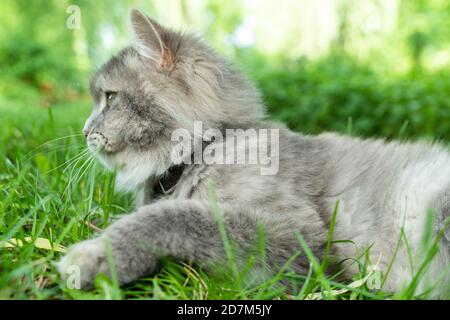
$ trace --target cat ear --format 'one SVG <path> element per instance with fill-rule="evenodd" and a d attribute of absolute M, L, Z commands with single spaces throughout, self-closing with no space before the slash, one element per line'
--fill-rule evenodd
<path fill-rule="evenodd" d="M 134 9 L 131 12 L 131 22 L 135 37 L 134 44 L 135 49 L 143 56 L 153 60 L 158 63 L 161 68 L 171 68 L 173 65 L 173 57 L 172 53 L 167 45 L 164 41 L 166 32 L 162 26 L 149 18 L 138 10 Z"/>

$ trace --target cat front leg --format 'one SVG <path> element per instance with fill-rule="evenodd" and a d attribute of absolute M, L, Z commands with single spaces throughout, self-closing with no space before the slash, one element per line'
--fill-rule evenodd
<path fill-rule="evenodd" d="M 143 276 L 155 272 L 159 261 L 162 257 L 169 256 L 178 260 L 186 261 L 190 260 L 200 264 L 224 261 L 226 256 L 214 212 L 208 204 L 200 201 L 190 200 L 168 200 L 142 207 L 134 213 L 128 215 L 115 222 L 108 228 L 99 237 L 81 242 L 73 246 L 58 264 L 59 270 L 64 278 L 72 268 L 79 268 L 81 277 L 81 288 L 86 289 L 91 288 L 96 275 L 100 273 L 111 274 L 106 247 L 109 248 L 119 284 L 129 283 Z M 249 215 L 243 214 L 248 218 L 244 218 L 238 213 L 233 213 L 237 218 L 226 218 L 227 231 L 234 240 L 238 242 L 241 249 L 247 248 L 256 234 L 256 220 Z"/>
<path fill-rule="evenodd" d="M 92 287 L 96 275 L 100 273 L 111 274 L 105 244 L 109 247 L 118 281 L 121 285 L 130 283 L 141 277 L 155 272 L 162 257 L 171 257 L 179 261 L 190 261 L 210 269 L 219 265 L 226 266 L 228 261 L 216 214 L 209 203 L 195 200 L 166 200 L 142 207 L 137 211 L 122 218 L 114 223 L 100 236 L 74 245 L 59 263 L 59 270 L 64 278 L 72 266 L 79 268 L 81 273 L 81 288 L 87 289 Z M 235 244 L 234 259 L 238 266 L 245 261 L 249 254 L 253 254 L 255 249 L 260 253 L 259 237 L 262 226 L 264 232 L 265 252 L 264 260 L 255 264 L 255 273 L 248 276 L 261 278 L 283 266 L 294 254 L 298 254 L 301 250 L 295 234 L 297 230 L 302 233 L 315 254 L 319 255 L 323 247 L 324 234 L 312 233 L 310 224 L 302 227 L 297 224 L 286 214 L 264 212 L 236 204 L 231 205 L 220 204 L 221 215 L 225 232 L 230 243 Z M 306 272 L 310 264 L 304 255 L 299 255 L 292 263 L 291 268 L 300 274 Z M 259 281 L 255 278 L 249 281 Z"/>

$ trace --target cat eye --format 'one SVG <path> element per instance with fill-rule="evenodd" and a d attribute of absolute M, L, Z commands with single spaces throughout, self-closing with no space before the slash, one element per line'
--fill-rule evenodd
<path fill-rule="evenodd" d="M 110 107 L 114 101 L 116 97 L 117 93 L 118 92 L 108 92 L 104 93 L 106 94 L 107 107 Z"/>

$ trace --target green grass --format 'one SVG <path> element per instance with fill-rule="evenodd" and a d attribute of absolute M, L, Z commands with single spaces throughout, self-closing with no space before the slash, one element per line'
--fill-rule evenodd
<path fill-rule="evenodd" d="M 290 272 L 288 266 L 265 282 L 257 285 L 248 285 L 245 280 L 255 260 L 250 259 L 247 267 L 235 268 L 233 256 L 233 245 L 228 241 L 224 228 L 220 228 L 226 246 L 231 272 L 226 271 L 208 274 L 192 265 L 164 261 L 162 271 L 151 277 L 143 278 L 131 286 L 119 289 L 114 282 L 100 275 L 96 280 L 96 289 L 90 292 L 68 289 L 60 279 L 52 262 L 57 261 L 62 253 L 49 248 L 43 248 L 25 241 L 26 237 L 47 239 L 55 249 L 59 244 L 65 247 L 77 242 L 94 236 L 97 231 L 107 227 L 111 217 L 128 212 L 132 207 L 132 198 L 128 195 L 114 193 L 114 175 L 106 172 L 85 152 L 84 138 L 79 134 L 90 107 L 89 99 L 83 100 L 63 105 L 56 105 L 50 110 L 8 101 L 0 101 L 0 234 L 0 242 L 4 243 L 14 239 L 21 239 L 24 245 L 8 248 L 0 247 L 0 299 L 304 299 L 313 294 L 322 299 L 382 299 L 389 298 L 402 299 L 427 298 L 427 295 L 415 296 L 415 289 L 420 278 L 419 273 L 405 292 L 391 294 L 370 290 L 364 282 L 359 286 L 339 282 L 335 275 L 327 275 L 324 271 L 329 263 L 327 259 L 320 261 L 312 255 L 300 234 L 298 239 L 311 264 L 308 274 L 298 275 Z M 360 261 L 360 272 L 354 280 L 367 279 L 367 266 Z M 430 254 L 424 262 L 426 267 L 436 249 L 432 238 L 429 246 Z M 292 289 L 287 290 L 278 283 L 282 279 L 292 282 Z M 259 244 L 260 252 L 264 257 L 264 239 L 261 231 Z M 332 227 L 327 245 L 327 258 L 332 240 Z M 220 208 L 215 207 L 220 226 Z M 210 188 L 212 199 L 214 204 L 214 189 Z M 361 250 L 361 257 L 367 256 L 367 251 Z M 338 210 L 338 204 L 333 217 L 332 226 Z M 342 293 L 335 292 L 342 289 L 347 289 Z"/>

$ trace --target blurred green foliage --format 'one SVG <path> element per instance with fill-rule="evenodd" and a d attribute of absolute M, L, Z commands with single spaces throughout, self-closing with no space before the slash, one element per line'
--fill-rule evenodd
<path fill-rule="evenodd" d="M 1 16 L 2 22 L 0 31 L 0 64 L 4 66 L 2 76 L 16 77 L 31 85 L 39 85 L 46 81 L 54 81 L 55 79 L 71 81 L 76 80 L 76 76 L 79 72 L 76 62 L 76 57 L 73 53 L 73 33 L 61 32 L 61 28 L 55 26 L 64 26 L 67 18 L 64 14 L 54 14 L 58 12 L 64 12 L 66 5 L 53 1 L 26 1 L 20 0 L 15 2 L 5 1 L 1 2 Z"/>
<path fill-rule="evenodd" d="M 383 77 L 376 73 L 367 66 L 357 64 L 346 56 L 332 55 L 319 61 L 311 62 L 305 59 L 294 62 L 284 63 L 277 68 L 267 67 L 262 59 L 255 63 L 254 59 L 250 63 L 254 63 L 248 69 L 254 79 L 262 90 L 268 112 L 295 130 L 315 134 L 325 131 L 334 131 L 368 137 L 385 137 L 390 138 L 425 137 L 439 139 L 450 139 L 450 78 L 448 72 L 399 75 Z"/>
<path fill-rule="evenodd" d="M 260 18 L 271 12 L 262 12 L 259 20 L 256 11 L 235 0 L 226 3 L 214 0 L 124 0 L 120 1 L 54 0 L 2 0 L 0 14 L 0 101 L 4 111 L 13 105 L 20 110 L 20 105 L 32 105 L 38 108 L 64 108 L 64 104 L 80 101 L 85 105 L 88 98 L 87 89 L 88 79 L 93 70 L 129 41 L 129 31 L 127 27 L 127 14 L 130 7 L 140 7 L 151 16 L 171 25 L 174 20 L 202 31 L 207 40 L 232 60 L 238 62 L 262 90 L 269 113 L 275 118 L 287 123 L 293 129 L 307 133 L 316 133 L 327 130 L 347 132 L 361 136 L 450 138 L 450 35 L 450 0 L 411 1 L 407 0 L 367 0 L 355 2 L 344 0 L 331 1 L 335 6 L 339 20 L 335 39 L 329 43 L 330 50 L 315 57 L 301 52 L 293 59 L 292 53 L 298 44 L 292 42 L 290 50 L 281 45 L 277 54 L 267 54 L 258 38 L 252 45 L 243 48 L 233 40 L 238 29 L 243 26 L 250 15 L 263 27 L 274 23 Z M 397 23 L 394 30 L 382 25 L 378 31 L 365 31 L 359 16 L 366 5 L 384 14 Z M 320 30 L 309 29 L 291 19 L 286 27 L 293 31 L 274 33 L 279 37 L 289 39 L 297 37 L 297 31 L 301 31 L 299 41 L 306 41 L 301 35 L 307 33 L 315 34 L 313 41 L 321 38 Z M 67 8 L 74 4 L 81 8 L 81 30 L 66 28 Z M 275 6 L 289 14 L 288 9 L 265 2 L 266 11 Z M 313 6 L 312 2 L 300 0 L 298 7 Z M 264 44 L 270 46 L 274 39 L 267 38 Z"/>

